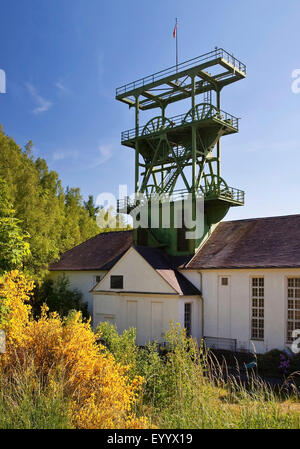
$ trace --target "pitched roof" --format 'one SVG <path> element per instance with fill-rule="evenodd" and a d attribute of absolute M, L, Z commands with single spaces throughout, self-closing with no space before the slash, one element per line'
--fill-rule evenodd
<path fill-rule="evenodd" d="M 70 271 L 99 270 L 109 270 L 133 243 L 133 235 L 132 231 L 120 231 L 115 232 L 101 233 L 77 246 L 62 254 L 58 261 L 51 264 L 50 263 L 49 270 L 54 271 L 59 271 L 63 270 Z"/>
<path fill-rule="evenodd" d="M 101 233 L 81 244 L 62 254 L 59 261 L 52 263 L 49 267 L 50 271 L 76 271 L 99 270 L 110 270 L 114 265 L 133 244 L 133 235 L 132 231 L 118 231 L 120 232 Z M 135 248 L 139 253 L 166 281 L 179 295 L 199 295 L 200 291 L 189 282 L 184 276 L 174 269 L 172 262 L 160 249 L 144 247 L 139 246 Z"/>
<path fill-rule="evenodd" d="M 164 276 L 171 276 L 172 282 L 177 283 L 179 274 L 174 268 L 200 269 L 229 268 L 285 268 L 300 267 L 300 215 L 247 219 L 220 223 L 209 238 L 193 257 L 167 257 L 160 249 L 136 247 L 143 257 Z M 118 231 L 120 232 L 101 233 L 61 255 L 60 260 L 50 265 L 49 269 L 53 271 L 60 270 L 109 270 L 133 244 L 133 231 Z M 184 281 L 180 280 L 181 286 Z"/>
<path fill-rule="evenodd" d="M 189 262 L 184 265 L 184 268 L 197 269 L 230 268 L 285 268 L 300 267 L 300 215 L 285 216 L 251 219 L 223 222 L 220 223 L 206 242 Z"/>
<path fill-rule="evenodd" d="M 172 260 L 161 250 L 157 248 L 154 248 L 138 246 L 135 248 L 144 259 L 152 266 L 179 295 L 183 295 L 187 296 L 194 295 L 200 295 L 201 293 L 194 285 L 179 272 L 176 270 L 172 264 Z"/>

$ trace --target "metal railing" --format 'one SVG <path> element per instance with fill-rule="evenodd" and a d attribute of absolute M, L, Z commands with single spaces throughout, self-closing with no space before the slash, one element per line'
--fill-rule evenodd
<path fill-rule="evenodd" d="M 152 132 L 142 133 L 146 125 L 140 126 L 137 131 L 138 133 L 136 136 L 136 129 L 134 128 L 126 130 L 121 133 L 121 142 L 129 141 L 137 137 L 153 135 L 160 132 L 164 129 L 169 130 L 181 126 L 195 122 L 198 122 L 210 119 L 214 119 L 222 122 L 238 131 L 239 122 L 239 118 L 236 117 L 222 110 L 218 111 L 212 108 L 209 111 L 207 106 L 207 112 L 203 114 L 203 117 L 197 117 L 193 120 L 192 114 L 186 113 L 174 116 L 170 118 L 165 122 L 166 124 L 165 128 L 161 128 Z"/>
<path fill-rule="evenodd" d="M 122 199 L 117 200 L 117 213 L 124 213 L 133 209 L 139 205 L 141 206 L 149 201 L 154 202 L 170 202 L 187 199 L 189 195 L 193 195 L 186 189 L 179 189 L 174 191 L 172 194 L 168 193 L 164 193 L 138 194 L 137 198 L 131 198 L 128 196 Z M 245 192 L 241 190 L 231 187 L 221 190 L 217 188 L 215 190 L 211 190 L 207 192 L 199 191 L 195 194 L 197 198 L 212 199 L 222 199 L 227 200 L 243 205 L 244 201 Z"/>
<path fill-rule="evenodd" d="M 205 193 L 205 197 L 208 199 L 211 197 L 216 197 L 227 200 L 232 200 L 237 203 L 244 204 L 245 196 L 245 192 L 239 189 L 234 188 L 228 186 L 228 187 L 220 189 L 221 188 L 216 188 L 215 190 L 209 191 Z"/>
<path fill-rule="evenodd" d="M 119 87 L 116 90 L 116 97 L 117 97 L 128 92 L 145 86 L 149 84 L 152 84 L 166 77 L 177 74 L 180 75 L 180 72 L 197 66 L 203 63 L 217 59 L 223 59 L 233 66 L 233 67 L 246 75 L 246 65 L 230 54 L 222 48 L 217 48 L 217 49 L 179 64 L 177 66 L 175 65 L 163 70 L 137 80 Z"/>
<path fill-rule="evenodd" d="M 237 341 L 238 340 L 229 338 L 213 337 L 206 337 L 206 336 L 203 338 L 205 343 L 209 348 L 214 349 L 219 349 L 228 350 L 234 352 L 236 352 L 237 348 Z"/>
<path fill-rule="evenodd" d="M 146 193 L 142 194 L 142 193 L 138 194 L 137 198 L 131 198 L 128 196 L 122 199 L 117 200 L 117 212 L 125 211 L 131 210 L 139 205 L 141 206 L 146 203 L 150 201 L 154 203 L 159 202 L 168 202 L 186 199 L 190 193 L 187 189 L 177 189 L 172 194 L 168 193 L 152 193 L 147 195 Z M 202 194 L 198 194 L 198 197 L 204 196 Z"/>

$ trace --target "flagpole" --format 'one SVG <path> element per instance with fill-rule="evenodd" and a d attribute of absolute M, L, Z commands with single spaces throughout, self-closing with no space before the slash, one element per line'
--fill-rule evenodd
<path fill-rule="evenodd" d="M 178 71 L 178 36 L 177 38 L 178 34 L 178 20 L 176 17 L 176 24 L 175 22 L 176 32 L 176 74 Z"/>

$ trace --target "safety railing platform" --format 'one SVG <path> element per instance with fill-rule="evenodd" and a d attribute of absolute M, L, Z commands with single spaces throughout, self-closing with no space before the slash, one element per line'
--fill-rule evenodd
<path fill-rule="evenodd" d="M 149 202 L 155 203 L 172 202 L 188 199 L 193 194 L 186 189 L 181 189 L 179 190 L 175 190 L 172 194 L 166 193 L 152 193 L 148 195 L 140 193 L 135 197 L 132 198 L 128 196 L 122 199 L 117 200 L 117 213 L 130 213 L 130 211 Z M 196 194 L 196 198 L 202 198 L 205 200 L 221 200 L 229 202 L 234 206 L 239 206 L 244 205 L 245 195 L 245 191 L 231 187 L 222 188 L 222 189 L 216 187 L 214 190 L 205 191 L 200 189 Z"/>
<path fill-rule="evenodd" d="M 234 131 L 238 133 L 239 125 L 239 118 L 236 117 L 222 110 L 219 111 L 214 108 L 209 109 L 209 105 L 207 105 L 207 110 L 200 115 L 193 116 L 190 112 L 178 115 L 162 120 L 156 124 L 153 121 L 153 125 L 151 128 L 146 125 L 140 126 L 138 129 L 134 128 L 121 132 L 121 141 L 122 143 L 130 141 L 136 138 L 148 137 L 159 133 L 163 131 L 170 131 L 176 128 L 194 123 L 212 120 L 230 128 Z M 160 117 L 156 117 L 157 121 Z"/>
<path fill-rule="evenodd" d="M 216 65 L 220 61 L 226 64 L 227 63 L 232 68 L 234 72 L 239 72 L 242 76 L 246 77 L 246 65 L 222 48 L 217 48 L 212 51 L 199 56 L 150 75 L 139 79 L 133 82 L 121 86 L 116 89 L 116 98 L 120 99 L 127 95 L 134 93 L 135 90 L 143 88 L 151 88 L 151 86 L 160 82 L 167 78 L 180 77 L 182 72 L 185 73 L 187 70 L 195 68 L 206 63 L 210 65 L 216 60 Z"/>

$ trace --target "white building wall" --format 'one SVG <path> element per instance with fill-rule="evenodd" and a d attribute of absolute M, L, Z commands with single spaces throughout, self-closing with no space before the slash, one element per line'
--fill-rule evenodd
<path fill-rule="evenodd" d="M 119 333 L 132 326 L 136 328 L 137 334 L 137 345 L 145 345 L 148 341 L 159 340 L 163 341 L 163 336 L 170 326 L 170 320 L 175 323 L 179 322 L 179 296 L 166 297 L 162 296 L 117 294 L 94 293 L 94 328 L 102 321 L 108 321 L 115 324 Z M 134 317 L 131 315 L 134 311 Z"/>
<path fill-rule="evenodd" d="M 202 336 L 202 327 L 201 300 L 194 297 L 181 297 L 177 296 L 171 297 L 167 297 L 155 295 L 139 295 L 141 296 L 122 294 L 101 294 L 94 293 L 94 327 L 96 328 L 100 322 L 108 321 L 116 325 L 118 332 L 121 333 L 130 327 L 136 327 L 137 335 L 137 345 L 144 345 L 148 342 L 154 340 L 163 341 L 163 336 L 170 327 L 171 321 L 176 325 L 178 322 L 184 328 L 184 302 L 192 303 L 192 333 L 193 337 L 200 341 Z"/>
<path fill-rule="evenodd" d="M 202 289 L 202 275 L 200 272 L 196 271 L 183 270 L 179 270 L 197 289 L 201 291 Z"/>
<path fill-rule="evenodd" d="M 236 269 L 234 270 L 202 270 L 202 290 L 204 313 L 204 335 L 208 337 L 229 337 L 237 340 L 237 347 L 253 350 L 253 344 L 259 354 L 275 348 L 280 349 L 287 347 L 286 342 L 287 277 L 300 277 L 300 269 Z M 251 341 L 251 278 L 264 276 L 264 341 Z M 229 285 L 220 287 L 221 277 L 229 277 Z M 229 289 L 226 294 L 223 290 Z"/>
<path fill-rule="evenodd" d="M 95 294 L 94 315 L 94 324 L 98 324 L 100 320 L 106 319 L 116 324 L 120 332 L 136 323 L 138 344 L 143 344 L 152 339 L 152 302 L 162 302 L 162 334 L 168 329 L 171 320 L 184 326 L 184 302 L 191 302 L 193 315 L 192 334 L 199 342 L 202 336 L 237 339 L 237 349 L 245 348 L 253 351 L 253 343 L 258 353 L 262 353 L 275 348 L 282 349 L 286 347 L 287 285 L 287 278 L 300 276 L 300 269 L 246 269 L 189 271 L 182 270 L 183 274 L 197 287 L 201 287 L 203 301 L 196 297 L 181 297 L 174 294 L 174 290 L 149 265 L 137 252 L 131 251 L 114 266 L 110 274 L 120 274 L 124 276 L 124 289 L 133 293 L 127 294 L 123 293 L 114 295 Z M 264 341 L 251 341 L 251 278 L 263 276 L 265 281 L 265 296 L 264 325 L 265 334 Z M 71 288 L 76 288 L 83 293 L 83 300 L 88 302 L 90 314 L 93 312 L 93 295 L 89 292 L 95 286 L 95 275 L 105 276 L 105 272 L 95 271 L 66 271 L 65 274 L 69 277 Z M 110 291 L 109 274 L 98 286 L 99 290 Z M 220 286 L 221 277 L 229 277 L 229 287 Z M 51 272 L 50 277 L 55 278 L 63 272 Z"/>
<path fill-rule="evenodd" d="M 202 298 L 193 296 L 189 297 L 185 296 L 184 297 L 180 297 L 179 302 L 179 322 L 182 328 L 184 325 L 184 303 L 192 303 L 192 336 L 200 343 L 203 336 L 203 332 L 202 328 L 203 326 L 202 320 L 203 322 L 202 309 Z"/>
<path fill-rule="evenodd" d="M 113 267 L 96 288 L 95 290 L 106 291 L 111 290 L 110 285 L 110 275 L 119 275 L 123 276 L 123 287 L 124 291 L 137 292 L 144 292 L 151 293 L 149 292 L 173 294 L 177 292 L 158 274 L 134 248 L 130 248 L 127 252 Z"/>

